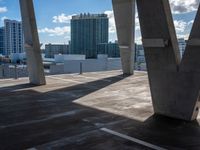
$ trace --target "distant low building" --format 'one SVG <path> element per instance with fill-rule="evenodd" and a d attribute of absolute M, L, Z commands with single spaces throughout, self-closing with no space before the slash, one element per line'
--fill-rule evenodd
<path fill-rule="evenodd" d="M 180 38 L 179 40 L 178 38 L 178 42 L 181 56 L 182 58 L 185 51 L 186 45 L 186 40 L 184 38 Z"/>
<path fill-rule="evenodd" d="M 147 70 L 146 65 L 145 57 L 143 45 L 137 44 L 135 46 L 135 69 L 137 70 L 146 71 Z"/>
<path fill-rule="evenodd" d="M 101 43 L 97 45 L 97 50 L 98 54 L 107 54 L 109 58 L 115 58 L 120 57 L 120 51 L 119 46 L 117 42 L 113 43 L 109 42 L 110 43 Z"/>
<path fill-rule="evenodd" d="M 71 73 L 90 72 L 104 71 L 119 70 L 122 68 L 121 65 L 121 59 L 119 58 L 108 58 L 108 56 L 102 54 L 97 56 L 97 59 L 85 59 L 85 55 L 81 55 L 75 56 L 76 55 L 63 56 L 64 58 L 59 58 L 59 59 L 60 62 L 56 63 L 51 64 L 50 66 L 49 73 L 52 74 L 58 74 Z M 63 63 L 60 63 L 62 61 L 63 61 Z M 64 61 L 63 60 L 64 59 Z"/>
<path fill-rule="evenodd" d="M 136 50 L 135 57 L 135 63 L 136 61 L 135 65 L 135 69 L 137 70 L 141 70 L 145 71 L 147 70 L 144 51 L 143 45 L 139 44 L 136 44 L 136 48 L 135 52 Z M 181 57 L 183 57 L 184 51 L 185 53 L 186 44 L 186 40 L 183 38 L 179 38 L 178 40 L 178 44 L 180 52 Z"/>
<path fill-rule="evenodd" d="M 68 54 L 70 53 L 70 49 L 69 45 L 65 44 L 46 44 L 45 47 L 45 57 L 48 58 L 54 58 L 54 55 L 61 54 Z"/>
<path fill-rule="evenodd" d="M 84 55 L 75 55 L 69 54 L 65 55 L 67 54 L 61 55 L 63 54 L 59 54 L 54 56 L 55 60 L 55 63 L 64 63 L 65 60 L 85 60 L 86 58 L 86 56 Z"/>

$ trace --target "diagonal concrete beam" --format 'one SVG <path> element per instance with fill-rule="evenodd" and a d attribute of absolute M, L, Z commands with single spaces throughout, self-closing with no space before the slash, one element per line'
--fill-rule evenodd
<path fill-rule="evenodd" d="M 43 65 L 41 54 L 40 46 L 37 28 L 35 15 L 34 10 L 33 1 L 31 0 L 19 0 L 20 4 L 22 20 L 24 33 L 25 42 L 25 46 L 27 59 L 27 63 L 29 74 L 30 83 L 33 84 L 38 85 L 42 85 L 46 84 Z"/>
<path fill-rule="evenodd" d="M 200 74 L 200 50 L 199 52 L 200 46 L 198 42 L 200 35 L 200 14 L 199 10 L 196 18 L 184 56 L 181 62 L 180 55 L 176 34 L 172 16 L 170 8 L 169 0 L 137 0 L 138 13 L 140 22 L 143 41 L 148 72 L 153 104 L 155 113 L 160 114 L 171 117 L 186 120 L 192 120 L 196 119 L 198 113 L 199 107 Z"/>
<path fill-rule="evenodd" d="M 134 38 L 135 20 L 135 0 L 112 0 L 113 5 L 113 9 L 115 18 L 117 33 L 119 46 L 120 48 L 120 52 L 122 64 L 123 73 L 127 75 L 131 75 L 133 74 L 134 64 L 134 48 L 135 50 L 134 43 Z"/>
<path fill-rule="evenodd" d="M 182 74 L 183 72 L 185 76 L 184 81 L 187 86 L 185 89 L 187 89 L 187 95 L 188 101 L 190 101 L 192 109 L 193 109 L 192 114 L 192 119 L 196 119 L 197 116 L 199 111 L 200 105 L 200 8 L 199 6 L 194 22 L 189 38 L 187 43 L 185 52 L 182 60 L 180 66 L 180 71 Z"/>

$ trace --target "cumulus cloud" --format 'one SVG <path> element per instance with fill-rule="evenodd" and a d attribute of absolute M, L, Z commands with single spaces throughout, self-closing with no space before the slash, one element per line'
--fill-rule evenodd
<path fill-rule="evenodd" d="M 67 15 L 63 13 L 57 16 L 54 16 L 53 18 L 53 22 L 56 23 L 69 23 L 73 15 L 74 15 L 76 14 L 71 15 Z"/>
<path fill-rule="evenodd" d="M 70 34 L 70 27 L 69 26 L 66 26 L 62 27 L 49 28 L 45 27 L 47 28 L 39 29 L 38 32 L 41 33 L 46 33 L 50 36 L 62 36 L 66 34 Z"/>
<path fill-rule="evenodd" d="M 105 11 L 104 13 L 108 15 L 109 21 L 109 32 L 111 33 L 115 33 L 116 32 L 116 28 L 115 23 L 114 15 L 113 11 Z"/>
<path fill-rule="evenodd" d="M 46 27 L 38 30 L 39 33 L 45 33 L 49 35 L 50 36 L 66 36 L 63 38 L 68 39 L 69 39 L 70 35 L 70 26 L 69 24 L 71 19 L 73 15 L 74 15 L 76 14 L 71 15 L 67 15 L 63 13 L 59 14 L 61 15 L 53 16 L 52 21 L 54 23 L 66 23 L 66 25 L 61 27 L 62 26 L 53 27 L 55 28 L 50 28 Z"/>
<path fill-rule="evenodd" d="M 1 20 L 2 22 L 6 19 L 9 19 L 5 16 L 0 18 L 2 19 Z"/>
<path fill-rule="evenodd" d="M 182 32 L 184 32 L 188 24 L 188 23 L 182 20 L 174 20 L 174 23 L 177 33 Z"/>
<path fill-rule="evenodd" d="M 8 11 L 7 7 L 0 7 L 0 13 L 4 13 Z"/>
<path fill-rule="evenodd" d="M 103 12 L 108 15 L 109 21 L 109 32 L 111 33 L 115 33 L 116 32 L 116 28 L 115 23 L 114 15 L 113 11 L 108 10 L 108 11 Z M 136 25 L 135 29 L 136 27 L 136 30 L 140 30 L 140 28 L 138 14 L 136 13 L 135 21 Z"/>
<path fill-rule="evenodd" d="M 138 14 L 137 12 L 136 14 L 135 17 L 136 15 L 135 20 L 135 29 L 136 31 L 140 31 L 140 24 Z"/>
<path fill-rule="evenodd" d="M 188 25 L 190 25 L 194 23 L 194 20 L 192 20 L 188 22 Z"/>
<path fill-rule="evenodd" d="M 174 13 L 176 14 L 185 13 L 197 10 L 200 0 L 170 0 L 171 7 L 173 12 Z"/>

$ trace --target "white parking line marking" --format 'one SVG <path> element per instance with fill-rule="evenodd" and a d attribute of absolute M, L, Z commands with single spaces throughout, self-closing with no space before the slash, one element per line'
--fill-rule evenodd
<path fill-rule="evenodd" d="M 101 128 L 100 130 L 113 135 L 117 136 L 122 138 L 136 143 L 147 147 L 152 149 L 159 150 L 167 150 L 167 149 L 157 146 L 141 140 L 128 136 L 117 132 L 106 128 Z"/>

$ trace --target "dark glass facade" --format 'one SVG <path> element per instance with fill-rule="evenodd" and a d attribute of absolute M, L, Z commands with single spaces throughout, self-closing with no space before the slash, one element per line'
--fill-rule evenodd
<path fill-rule="evenodd" d="M 4 54 L 4 28 L 2 26 L 0 29 L 0 54 Z"/>
<path fill-rule="evenodd" d="M 73 15 L 71 22 L 71 54 L 85 54 L 86 56 L 86 58 L 97 58 L 97 45 L 100 43 L 108 43 L 108 28 L 109 20 L 106 14 L 82 14 L 74 16 Z"/>

